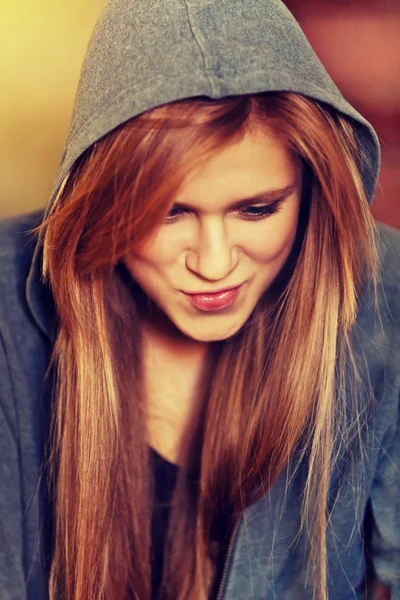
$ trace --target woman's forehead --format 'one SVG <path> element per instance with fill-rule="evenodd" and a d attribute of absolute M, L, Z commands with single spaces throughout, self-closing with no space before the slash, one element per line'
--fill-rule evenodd
<path fill-rule="evenodd" d="M 188 204 L 197 202 L 197 197 L 203 198 L 205 195 L 214 197 L 220 195 L 225 197 L 228 204 L 262 194 L 266 194 L 265 201 L 271 200 L 275 190 L 280 190 L 284 193 L 286 187 L 297 183 L 302 166 L 293 153 L 288 150 L 283 142 L 275 137 L 263 137 L 259 135 L 255 137 L 249 136 L 240 141 L 221 150 L 192 171 L 185 179 L 179 191 L 176 201 Z M 271 192 L 271 198 L 267 197 L 267 192 Z"/>

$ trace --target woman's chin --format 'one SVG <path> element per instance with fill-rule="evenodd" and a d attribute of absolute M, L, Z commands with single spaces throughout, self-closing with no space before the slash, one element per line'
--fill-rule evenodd
<path fill-rule="evenodd" d="M 201 329 L 197 329 L 189 327 L 184 329 L 177 324 L 176 325 L 183 335 L 191 339 L 200 343 L 207 343 L 223 341 L 228 339 L 237 333 L 240 329 L 240 325 L 236 325 L 235 327 L 224 327 L 219 328 L 214 326 L 209 328 L 202 327 Z"/>

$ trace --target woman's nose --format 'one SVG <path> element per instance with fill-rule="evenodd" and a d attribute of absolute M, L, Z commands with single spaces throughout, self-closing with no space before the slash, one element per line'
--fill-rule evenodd
<path fill-rule="evenodd" d="M 196 242 L 192 244 L 186 255 L 186 267 L 200 276 L 205 279 L 212 280 L 222 280 L 236 267 L 238 260 L 238 250 L 229 238 L 223 224 L 219 223 L 214 223 L 204 227 L 200 230 Z"/>

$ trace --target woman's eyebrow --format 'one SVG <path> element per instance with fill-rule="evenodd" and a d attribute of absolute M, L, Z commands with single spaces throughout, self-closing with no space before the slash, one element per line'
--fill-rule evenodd
<path fill-rule="evenodd" d="M 267 190 L 261 192 L 253 196 L 238 200 L 233 203 L 232 207 L 239 205 L 253 203 L 260 203 L 264 202 L 266 203 L 274 201 L 278 199 L 283 199 L 295 192 L 297 188 L 297 184 L 293 184 L 284 187 L 275 189 Z"/>
<path fill-rule="evenodd" d="M 296 191 L 298 185 L 292 184 L 281 188 L 273 189 L 262 191 L 252 196 L 236 200 L 228 208 L 234 208 L 245 205 L 261 203 L 267 203 L 272 202 L 278 199 L 284 199 Z M 196 210 L 196 207 L 180 200 L 173 205 L 190 210 Z"/>

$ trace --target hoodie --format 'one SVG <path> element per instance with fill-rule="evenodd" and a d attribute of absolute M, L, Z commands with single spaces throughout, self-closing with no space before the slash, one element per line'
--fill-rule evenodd
<path fill-rule="evenodd" d="M 42 465 L 50 411 L 50 384 L 44 377 L 49 361 L 57 321 L 51 290 L 41 280 L 42 254 L 41 240 L 34 242 L 26 232 L 46 218 L 64 178 L 75 161 L 88 147 L 121 123 L 153 107 L 180 99 L 202 95 L 215 99 L 231 95 L 283 90 L 297 92 L 331 105 L 354 123 L 363 158 L 360 168 L 367 199 L 372 204 L 380 168 L 380 148 L 375 130 L 344 98 L 320 62 L 295 18 L 280 0 L 110 0 L 95 26 L 85 57 L 68 135 L 50 199 L 45 209 L 0 221 L 0 600 L 46 600 L 51 549 L 46 531 L 51 527 L 51 512 Z M 399 414 L 400 366 L 400 232 L 376 222 L 381 262 L 379 290 L 381 317 L 376 314 L 368 285 L 361 299 L 354 333 L 363 379 L 371 383 L 377 408 L 370 421 L 365 449 L 365 474 L 358 490 L 345 480 L 338 489 L 338 476 L 333 473 L 329 496 L 333 509 L 327 533 L 329 600 L 361 599 L 368 565 L 373 565 L 381 581 L 391 587 L 391 600 L 400 600 L 400 437 Z M 290 487 L 284 509 L 281 504 L 285 480 L 284 472 L 268 493 L 243 514 L 228 549 L 217 600 L 312 599 L 312 592 L 303 539 L 297 540 L 304 475 L 300 470 Z M 365 406 L 371 401 L 366 391 Z"/>

